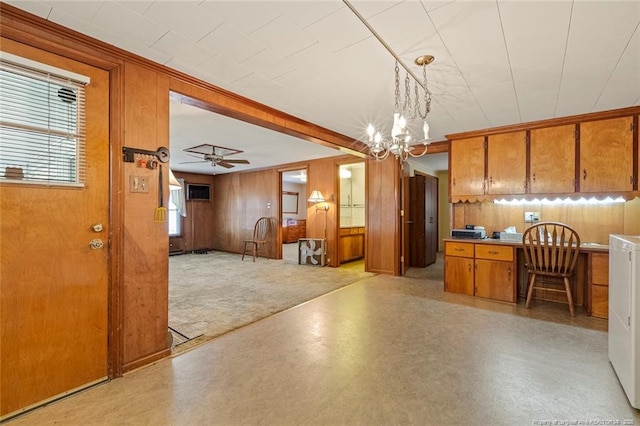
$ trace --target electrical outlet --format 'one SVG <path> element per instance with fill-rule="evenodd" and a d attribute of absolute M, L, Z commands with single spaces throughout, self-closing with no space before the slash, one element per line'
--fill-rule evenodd
<path fill-rule="evenodd" d="M 135 193 L 149 193 L 148 177 L 139 176 L 135 176 L 131 175 L 130 178 L 130 192 Z"/>
<path fill-rule="evenodd" d="M 538 222 L 540 219 L 540 212 L 525 212 L 524 215 L 524 219 L 525 223 L 531 223 Z"/>

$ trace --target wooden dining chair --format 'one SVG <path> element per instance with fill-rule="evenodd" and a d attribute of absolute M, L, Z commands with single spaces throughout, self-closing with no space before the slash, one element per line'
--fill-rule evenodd
<path fill-rule="evenodd" d="M 525 257 L 525 261 L 528 272 L 528 285 L 526 301 L 526 308 L 529 308 L 530 303 L 534 289 L 548 292 L 565 293 L 571 316 L 574 316 L 574 310 L 570 279 L 574 274 L 580 248 L 580 238 L 576 231 L 566 224 L 555 222 L 542 222 L 530 227 L 524 232 L 522 241 Z M 538 277 L 554 277 L 562 280 L 564 284 L 564 289 L 541 286 L 536 285 Z"/>
<path fill-rule="evenodd" d="M 252 239 L 243 240 L 244 244 L 242 257 L 242 261 L 250 248 L 253 258 L 253 263 L 259 255 L 262 248 L 267 259 L 269 258 L 268 238 L 271 233 L 271 219 L 267 217 L 262 217 L 255 223 Z"/>

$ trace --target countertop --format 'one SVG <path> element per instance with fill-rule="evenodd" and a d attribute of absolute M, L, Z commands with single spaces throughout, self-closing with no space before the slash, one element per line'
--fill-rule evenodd
<path fill-rule="evenodd" d="M 443 238 L 444 241 L 459 242 L 477 243 L 488 244 L 495 244 L 515 246 L 522 246 L 522 243 L 519 241 L 513 241 L 489 238 L 482 239 L 450 238 Z M 585 242 L 580 245 L 580 251 L 595 252 L 609 252 L 609 245 L 589 242 Z"/>

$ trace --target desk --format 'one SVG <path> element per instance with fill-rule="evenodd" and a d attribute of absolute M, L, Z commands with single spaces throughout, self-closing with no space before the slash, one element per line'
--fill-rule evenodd
<path fill-rule="evenodd" d="M 446 238 L 445 243 L 445 291 L 465 294 L 513 303 L 526 296 L 527 270 L 524 264 L 524 253 L 520 242 L 489 239 L 478 240 Z M 575 273 L 571 283 L 575 306 L 584 306 L 588 314 L 601 318 L 608 318 L 608 245 L 585 243 L 581 245 Z M 534 297 L 563 302 L 563 294 L 543 295 L 534 293 Z"/>

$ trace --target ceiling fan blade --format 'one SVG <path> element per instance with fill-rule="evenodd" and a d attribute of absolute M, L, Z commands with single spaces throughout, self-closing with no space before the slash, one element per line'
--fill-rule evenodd
<path fill-rule="evenodd" d="M 200 163 L 205 163 L 210 161 L 207 160 L 201 160 L 199 161 L 195 161 L 181 162 L 177 164 L 183 164 Z"/>
<path fill-rule="evenodd" d="M 226 161 L 220 161 L 222 162 L 218 162 L 217 165 L 227 168 L 231 168 L 235 167 L 235 166 Z"/>
<path fill-rule="evenodd" d="M 230 160 L 225 159 L 224 161 L 228 163 L 241 164 L 250 164 L 248 160 L 241 159 L 235 160 L 232 159 Z"/>

